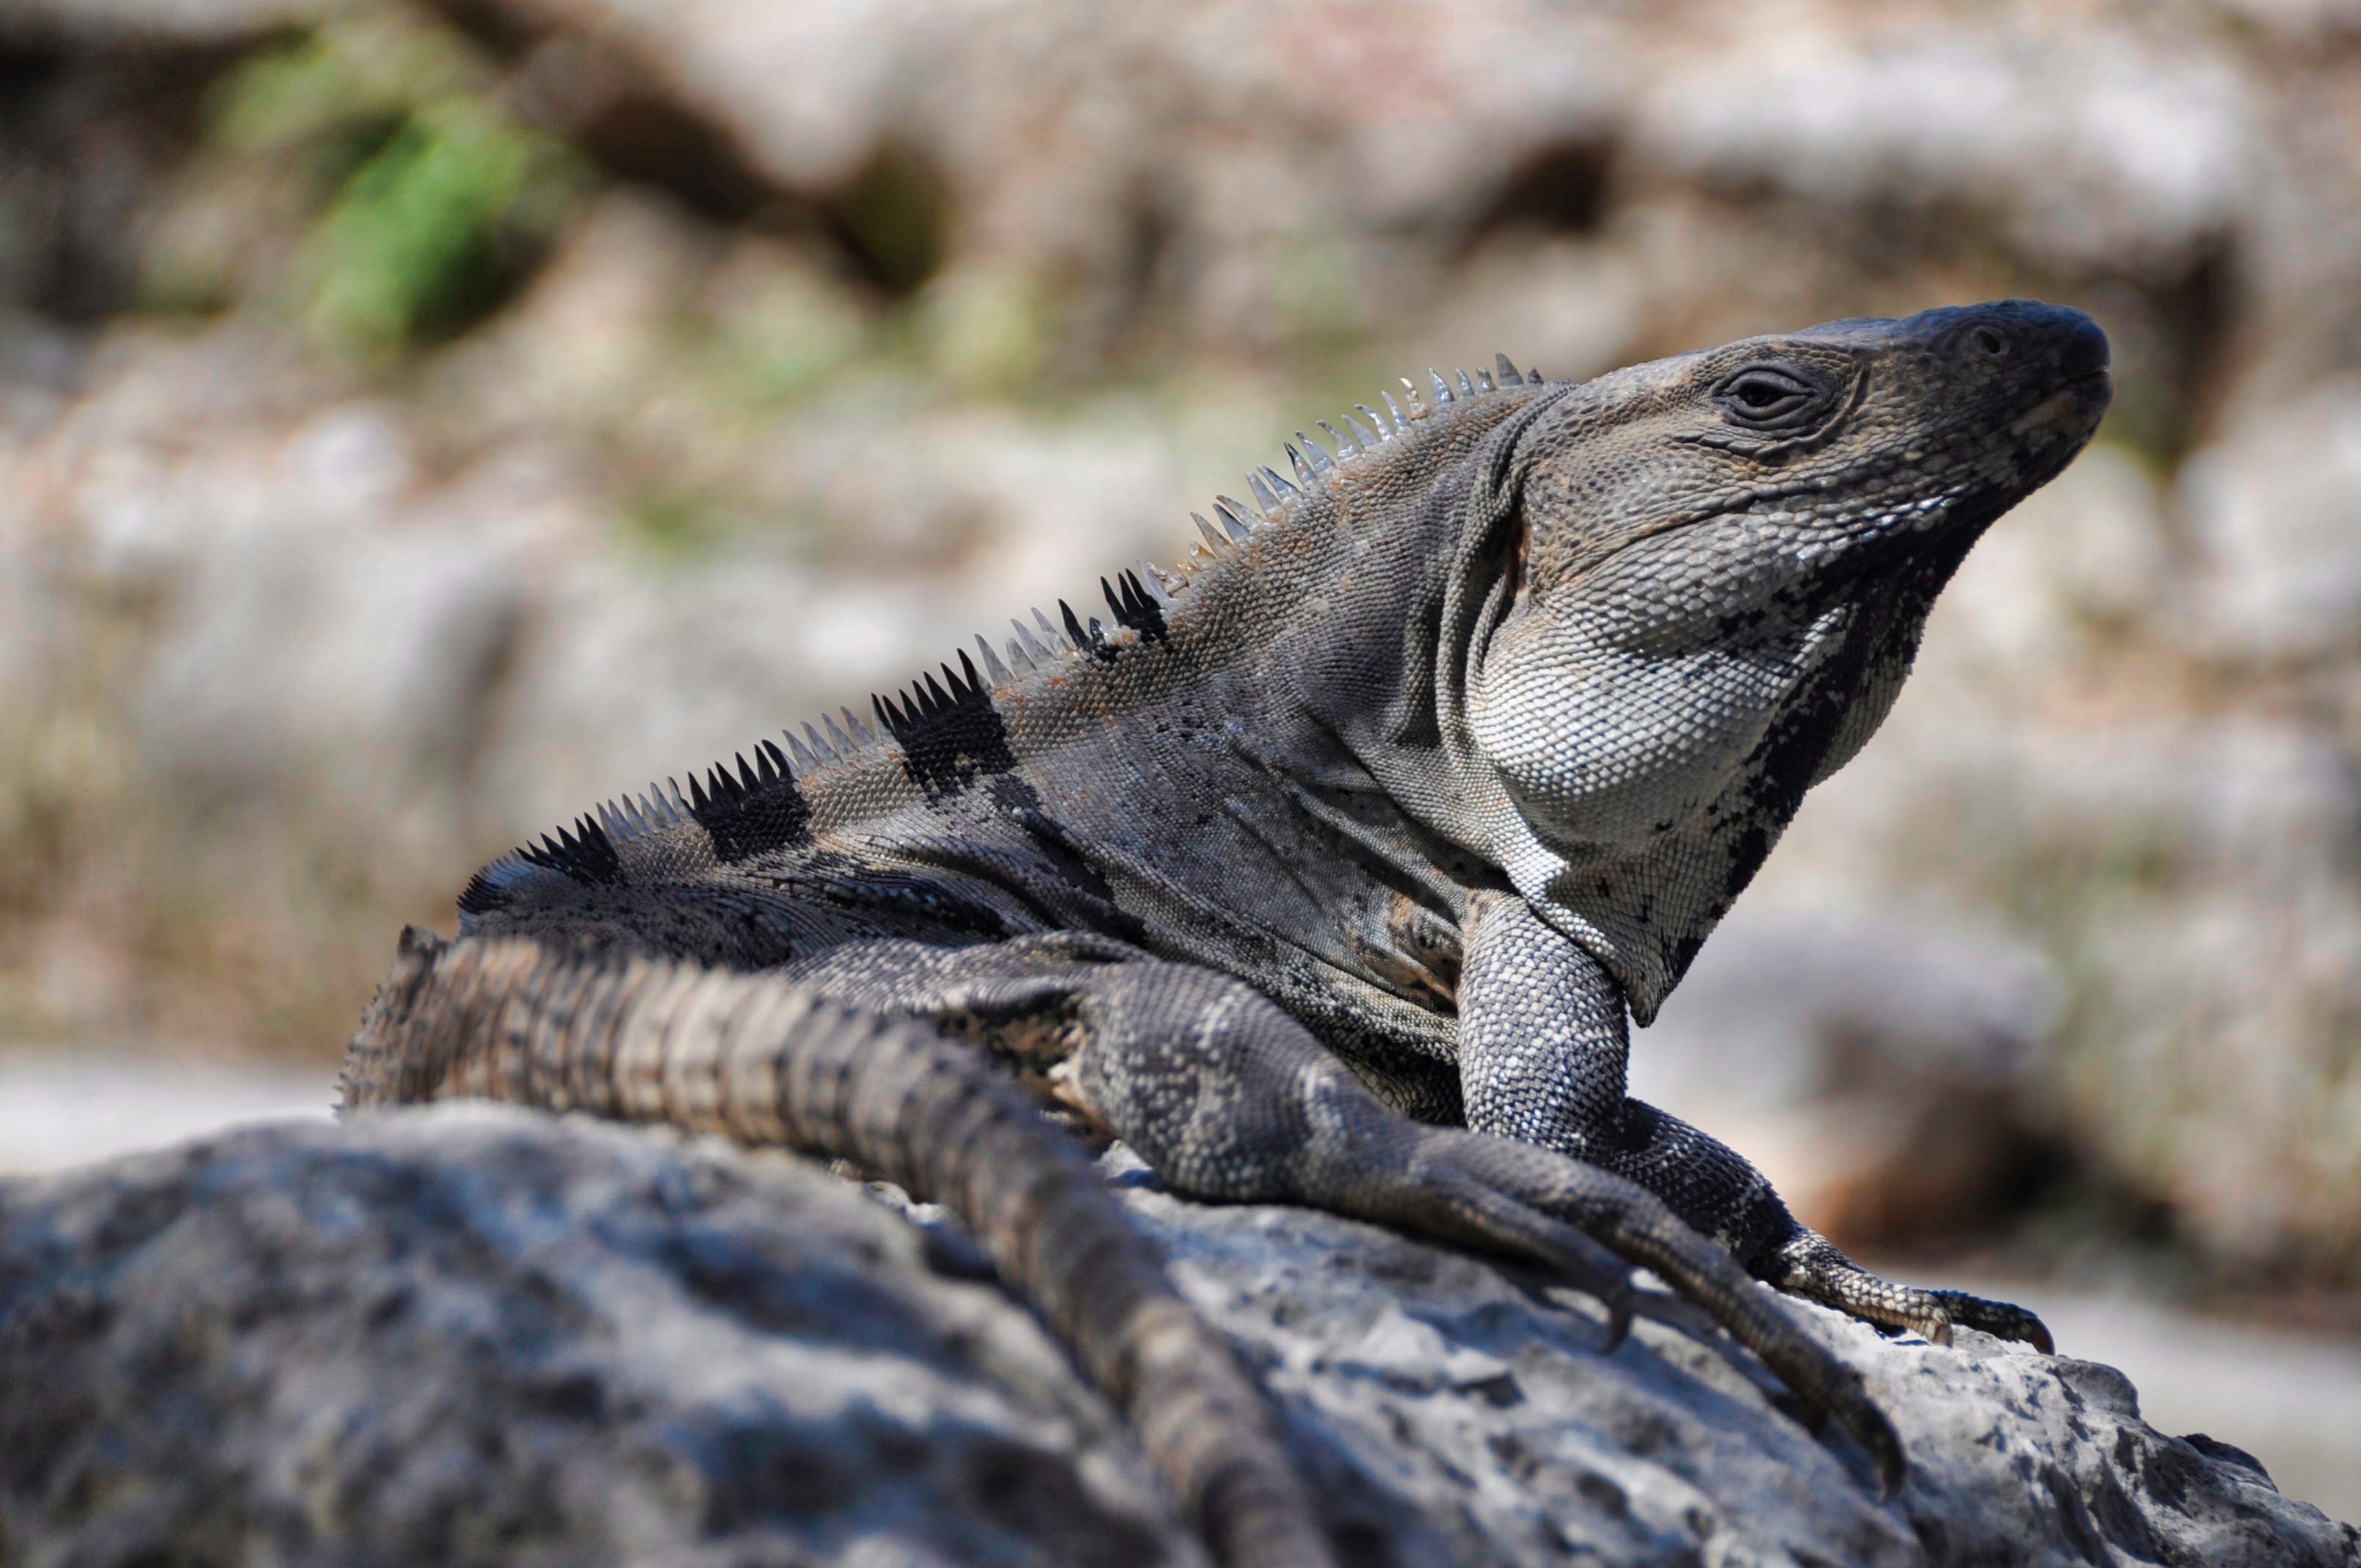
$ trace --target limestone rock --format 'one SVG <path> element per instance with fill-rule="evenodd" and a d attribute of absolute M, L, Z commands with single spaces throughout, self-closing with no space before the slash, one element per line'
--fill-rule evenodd
<path fill-rule="evenodd" d="M 467 1107 L 383 1118 L 354 1128 L 284 1124 L 0 1190 L 0 1558 L 31 1567 L 72 1562 L 892 1563 L 1202 1563 L 1105 1408 L 1032 1321 L 987 1284 L 930 1266 L 921 1233 L 817 1169 L 599 1125 Z"/>
<path fill-rule="evenodd" d="M 1645 150 L 1673 168 L 1727 185 L 1778 187 L 1839 210 L 1883 200 L 1902 204 L 1961 203 L 1991 217 L 2005 240 L 2045 264 L 2174 276 L 2209 239 L 2244 217 L 2261 140 L 2256 108 L 2231 57 L 2135 27 L 1996 18 L 1965 9 L 1908 31 L 1815 24 L 1784 13 L 1738 26 L 1720 50 L 1665 73 L 1635 116 Z"/>
<path fill-rule="evenodd" d="M 0 1556 L 29 1564 L 130 1561 L 1201 1563 L 1105 1405 L 942 1223 L 917 1226 L 788 1158 L 528 1113 L 444 1106 L 346 1124 L 259 1127 L 52 1178 L 0 1184 Z M 2148 1430 L 2121 1374 L 1966 1335 L 1956 1350 L 1889 1341 L 1825 1312 L 1810 1317 L 1868 1376 L 1911 1447 L 1913 1475 L 1895 1503 L 1872 1497 L 1865 1456 L 1796 1425 L 1760 1368 L 1663 1302 L 1614 1354 L 1601 1354 L 1598 1309 L 1533 1273 L 1305 1210 L 1200 1206 L 1168 1196 L 1118 1150 L 1108 1166 L 1193 1299 L 1232 1332 L 1279 1400 L 1350 1563 L 2088 1563 L 2361 1564 L 2361 1535 L 2278 1493 L 2254 1462 L 2227 1446 Z"/>

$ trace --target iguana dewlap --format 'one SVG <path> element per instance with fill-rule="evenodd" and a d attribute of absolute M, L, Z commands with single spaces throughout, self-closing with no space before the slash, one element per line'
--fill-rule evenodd
<path fill-rule="evenodd" d="M 718 1130 L 839 1156 L 955 1204 L 1121 1401 L 1227 1562 L 1321 1561 L 1325 1551 L 1266 1409 L 1213 1333 L 1181 1307 L 1068 1138 L 1011 1098 L 1010 1080 L 1134 1146 L 1171 1189 L 1210 1200 L 1307 1203 L 1543 1260 L 1622 1309 L 1626 1264 L 1644 1264 L 1704 1307 L 1899 1477 L 1901 1449 L 1851 1371 L 1803 1333 L 1756 1280 L 1937 1339 L 1959 1322 L 2048 1346 L 2038 1321 L 2012 1306 L 1877 1280 L 1803 1226 L 1740 1155 L 1625 1092 L 1626 1017 L 1649 1020 L 1813 785 L 1866 743 L 1895 698 L 1934 598 L 1987 524 L 2066 466 L 2110 400 L 2105 337 L 2079 312 L 2009 300 L 1748 340 L 1571 383 L 1464 375 L 1290 448 L 1295 480 L 1262 469 L 1182 567 L 1104 579 L 1106 620 L 1060 608 L 870 708 L 762 742 L 729 766 L 617 803 L 480 871 L 463 895 L 457 943 L 413 935 L 347 1060 L 347 1105 L 474 1092 Z"/>

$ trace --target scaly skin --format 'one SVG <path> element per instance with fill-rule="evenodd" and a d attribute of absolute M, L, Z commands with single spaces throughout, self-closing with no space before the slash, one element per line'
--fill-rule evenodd
<path fill-rule="evenodd" d="M 825 1113 L 753 1120 L 712 1112 L 716 1082 L 756 1098 L 859 1019 L 917 1019 L 1142 1155 L 1172 1189 L 1211 1200 L 1303 1202 L 1543 1260 L 1623 1311 L 1626 1264 L 1649 1266 L 1760 1354 L 1817 1416 L 1834 1416 L 1899 1483 L 1901 1447 L 1850 1369 L 1817 1346 L 1752 1278 L 1938 1340 L 1959 1322 L 2049 1346 L 2021 1308 L 1877 1280 L 1801 1225 L 1741 1156 L 1624 1091 L 1627 1017 L 1648 1021 L 1814 784 L 1859 751 L 1892 705 L 1935 596 L 1984 527 L 2072 459 L 2107 406 L 2105 339 L 2076 312 L 2004 302 L 1748 341 L 1565 385 L 1502 372 L 1369 423 L 1295 456 L 1300 489 L 1266 470 L 1178 575 L 1146 570 L 1104 586 L 1115 623 L 1050 622 L 873 707 L 882 736 L 850 716 L 697 781 L 620 803 L 482 871 L 461 897 L 462 938 L 449 954 L 406 956 L 347 1066 L 348 1104 L 482 1091 L 841 1153 L 847 1134 Z M 595 992 L 607 1031 L 646 1029 L 647 994 L 596 988 L 635 962 L 699 966 L 751 996 L 738 1023 L 613 1084 L 514 1020 Z M 1219 1451 L 1224 1424 L 1268 1437 L 1268 1412 L 1219 1393 L 1197 1431 L 1150 1447 L 1220 1544 L 1278 1530 L 1284 1552 L 1226 1561 L 1319 1561 L 1300 1491 L 1259 1493 L 1225 1524 L 1221 1487 L 1171 1455 Z M 1105 1321 L 1049 1308 L 985 1180 L 951 1183 L 953 1201 L 1069 1333 Z M 521 975 L 499 1006 L 434 1000 L 494 940 Z M 877 1071 L 926 1100 L 950 1057 L 913 1053 Z M 784 1031 L 776 1017 L 827 1003 L 838 1023 Z"/>

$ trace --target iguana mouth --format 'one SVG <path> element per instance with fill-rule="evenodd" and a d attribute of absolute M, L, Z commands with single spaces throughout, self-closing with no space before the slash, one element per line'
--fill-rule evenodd
<path fill-rule="evenodd" d="M 2007 434 L 2019 437 L 2052 430 L 2077 436 L 2084 435 L 2112 400 L 2112 378 L 2109 369 L 2103 367 L 2069 378 L 2008 424 Z"/>

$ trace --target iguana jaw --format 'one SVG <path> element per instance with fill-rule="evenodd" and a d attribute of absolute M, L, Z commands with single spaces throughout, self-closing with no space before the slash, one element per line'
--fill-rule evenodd
<path fill-rule="evenodd" d="M 1935 595 L 1985 526 L 2061 470 L 2092 433 L 2109 399 L 2104 336 L 2081 313 L 2020 301 L 1884 322 L 1850 321 L 1632 368 L 1574 392 L 1524 433 L 1515 466 L 1528 576 L 1476 632 L 1467 724 L 1492 789 L 1513 803 L 1513 814 L 1488 813 L 1489 855 L 1530 902 L 1607 966 L 1646 1016 L 1773 844 L 1807 788 L 1859 749 L 1891 705 Z M 1783 428 L 1752 428 L 1728 406 L 1752 375 L 1767 405 L 1786 387 L 1798 414 Z"/>

